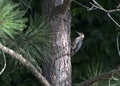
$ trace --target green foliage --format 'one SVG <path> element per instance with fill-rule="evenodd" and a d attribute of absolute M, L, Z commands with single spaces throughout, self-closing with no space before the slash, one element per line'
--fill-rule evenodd
<path fill-rule="evenodd" d="M 89 63 L 85 71 L 87 79 L 86 80 L 91 78 L 92 77 L 99 75 L 104 72 L 105 72 L 106 69 L 104 68 L 103 63 L 100 63 L 98 59 L 98 61 L 94 59 L 90 62 L 92 63 Z M 90 86 L 101 86 L 99 85 L 103 82 L 100 81 L 98 82 L 97 82 Z"/>
<path fill-rule="evenodd" d="M 8 47 L 19 53 L 29 61 L 36 67 L 39 65 L 40 66 L 41 66 L 43 61 L 49 61 L 51 57 L 52 50 L 51 45 L 52 32 L 51 31 L 48 23 L 46 18 L 41 17 L 40 14 L 31 15 L 27 15 L 29 20 L 28 22 L 26 17 L 25 19 L 24 17 L 27 9 L 28 12 L 28 8 L 20 8 L 20 5 L 18 4 L 13 3 L 12 1 L 6 0 L 0 0 L 0 13 L 1 11 L 0 18 L 0 42 L 7 46 Z M 19 62 L 14 59 L 7 55 L 5 56 L 10 58 L 11 59 L 7 59 L 7 67 L 5 71 L 0 77 L 0 86 L 36 86 L 41 85 L 29 72 L 29 71 L 24 70 L 24 69 Z M 5 63 L 1 62 L 0 64 L 2 65 Z M 0 66 L 0 68 L 1 70 L 3 66 Z M 28 23 L 27 27 L 26 28 L 26 23 Z M 25 11 L 23 10 L 20 9 L 25 9 Z M 13 65 L 15 66 L 10 66 Z"/>
<path fill-rule="evenodd" d="M 22 31 L 25 26 L 26 26 L 25 23 L 27 20 L 26 18 L 23 18 L 24 11 L 21 11 L 19 7 L 18 9 L 19 4 L 15 4 L 9 0 L 0 0 L 0 34 L 1 36 L 6 35 L 7 35 L 13 38 L 13 34 L 15 34 L 19 31 Z"/>
<path fill-rule="evenodd" d="M 15 46 L 16 44 L 18 49 L 16 50 L 20 50 L 18 52 L 22 53 L 22 54 L 26 56 L 24 57 L 28 57 L 28 59 L 32 58 L 41 59 L 43 61 L 47 60 L 49 59 L 52 52 L 51 43 L 50 39 L 52 38 L 52 33 L 50 29 L 49 24 L 46 22 L 48 21 L 43 18 L 40 18 L 42 17 L 38 14 L 34 14 L 36 15 L 32 18 L 30 15 L 30 19 L 28 29 L 24 32 L 17 35 L 16 36 L 14 42 L 15 40 Z"/>
<path fill-rule="evenodd" d="M 33 77 L 35 76 L 31 76 L 33 75 L 29 73 L 29 71 L 24 70 L 17 65 L 18 66 L 10 64 L 9 65 L 9 61 L 11 60 L 7 59 L 7 68 L 6 69 L 0 77 L 0 86 L 41 86 L 41 84 Z"/>

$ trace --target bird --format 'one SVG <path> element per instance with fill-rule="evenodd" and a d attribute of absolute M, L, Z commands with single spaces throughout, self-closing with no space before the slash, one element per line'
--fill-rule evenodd
<path fill-rule="evenodd" d="M 71 45 L 71 56 L 75 55 L 79 50 L 81 47 L 83 42 L 84 36 L 85 38 L 84 33 L 80 32 L 77 32 L 78 36 L 78 37 L 75 38 Z"/>

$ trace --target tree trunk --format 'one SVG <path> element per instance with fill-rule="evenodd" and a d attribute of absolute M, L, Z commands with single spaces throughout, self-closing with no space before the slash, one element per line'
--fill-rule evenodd
<path fill-rule="evenodd" d="M 55 51 L 55 53 L 51 56 L 53 57 L 52 62 L 46 62 L 44 66 L 44 74 L 49 83 L 53 86 L 71 86 L 71 64 L 70 51 L 71 47 L 70 40 L 70 27 L 71 21 L 70 10 L 66 11 L 63 10 L 65 9 L 61 9 L 61 5 L 63 4 L 62 0 L 43 0 L 41 1 L 42 5 L 41 4 L 42 8 L 42 13 L 44 16 L 48 16 L 50 25 L 53 31 L 54 35 L 54 39 L 52 40 L 53 42 L 53 47 Z"/>

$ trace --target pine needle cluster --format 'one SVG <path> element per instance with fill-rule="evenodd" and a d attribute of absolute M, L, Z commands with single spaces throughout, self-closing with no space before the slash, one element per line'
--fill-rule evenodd
<path fill-rule="evenodd" d="M 0 42 L 22 55 L 28 60 L 32 60 L 36 63 L 38 63 L 34 60 L 37 60 L 44 61 L 49 59 L 51 55 L 52 52 L 51 43 L 50 41 L 52 36 L 52 32 L 51 32 L 49 24 L 48 24 L 46 19 L 41 17 L 40 14 L 33 13 L 35 14 L 34 16 L 28 15 L 29 18 L 25 18 L 26 11 L 27 7 L 25 10 L 21 10 L 20 5 L 20 4 L 13 3 L 11 0 L 0 0 Z M 26 23 L 29 23 L 27 26 Z M 26 31 L 23 30 L 27 29 L 26 30 Z"/>
<path fill-rule="evenodd" d="M 12 36 L 18 32 L 18 31 L 22 31 L 24 27 L 25 28 L 26 27 L 25 23 L 27 20 L 27 18 L 23 18 L 24 15 L 23 15 L 25 11 L 21 11 L 19 7 L 19 4 L 15 4 L 10 0 L 0 0 L 0 36 L 2 36 L 6 35 L 11 37 L 14 38 L 14 36 Z"/>

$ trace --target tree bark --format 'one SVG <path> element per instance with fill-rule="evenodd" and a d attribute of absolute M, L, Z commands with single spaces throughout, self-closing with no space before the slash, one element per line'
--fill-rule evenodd
<path fill-rule="evenodd" d="M 63 0 L 65 1 L 59 0 L 42 0 L 42 6 L 41 4 L 42 8 L 42 13 L 43 15 L 48 17 L 49 18 L 49 22 L 52 30 L 53 30 L 54 35 L 54 39 L 52 39 L 53 43 L 54 53 L 52 56 L 53 58 L 51 62 L 46 62 L 44 65 L 44 74 L 49 83 L 53 86 L 71 86 L 71 60 L 70 55 L 71 57 L 70 52 L 71 47 L 70 40 L 70 26 L 71 22 L 70 9 L 70 0 Z"/>

